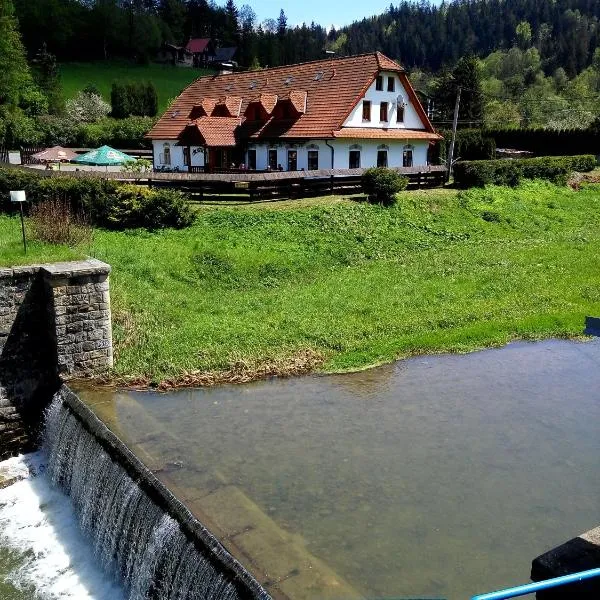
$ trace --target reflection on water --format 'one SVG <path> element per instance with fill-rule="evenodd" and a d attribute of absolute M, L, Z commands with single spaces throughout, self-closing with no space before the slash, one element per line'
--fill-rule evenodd
<path fill-rule="evenodd" d="M 156 393 L 83 393 L 83 397 L 157 472 L 198 514 L 205 511 L 211 521 L 211 498 L 221 486 L 236 486 L 282 529 L 300 535 L 308 553 L 323 560 L 358 592 L 368 597 L 460 597 L 528 581 L 531 558 L 598 523 L 600 488 L 598 473 L 600 450 L 600 344 L 549 341 L 535 344 L 520 343 L 478 353 L 417 358 L 358 374 L 261 382 L 244 386 Z"/>

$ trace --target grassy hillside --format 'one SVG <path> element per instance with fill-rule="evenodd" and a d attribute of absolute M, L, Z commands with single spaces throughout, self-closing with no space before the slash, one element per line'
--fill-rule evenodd
<path fill-rule="evenodd" d="M 107 101 L 110 101 L 110 94 L 112 83 L 116 81 L 152 81 L 157 89 L 159 101 L 159 112 L 163 112 L 167 108 L 169 100 L 174 98 L 190 83 L 201 76 L 210 73 L 211 71 L 155 64 L 145 65 L 136 65 L 123 62 L 108 61 L 106 62 L 84 63 L 61 63 L 60 68 L 63 91 L 67 99 L 74 96 L 88 84 L 94 84 L 100 91 Z"/>
<path fill-rule="evenodd" d="M 191 383 L 207 380 L 206 372 L 224 372 L 232 379 L 316 366 L 328 371 L 355 369 L 413 354 L 446 351 L 464 351 L 521 338 L 580 335 L 585 315 L 600 313 L 600 185 L 590 185 L 578 191 L 539 182 L 528 182 L 515 189 L 493 187 L 462 192 L 446 190 L 401 193 L 399 206 L 389 209 L 333 198 L 314 205 L 309 201 L 272 207 L 199 208 L 197 224 L 187 230 L 154 232 L 96 232 L 92 253 L 113 266 L 111 279 L 117 376 Z M 1 233 L 12 236 L 12 246 L 19 248 L 18 221 L 14 220 Z"/>

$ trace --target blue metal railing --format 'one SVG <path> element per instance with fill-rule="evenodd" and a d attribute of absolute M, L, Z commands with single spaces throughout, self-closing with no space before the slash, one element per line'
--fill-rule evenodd
<path fill-rule="evenodd" d="M 533 593 L 539 591 L 594 578 L 600 576 L 600 568 L 593 569 L 559 577 L 539 582 L 532 583 L 484 594 L 473 596 L 471 600 L 504 600 Z"/>

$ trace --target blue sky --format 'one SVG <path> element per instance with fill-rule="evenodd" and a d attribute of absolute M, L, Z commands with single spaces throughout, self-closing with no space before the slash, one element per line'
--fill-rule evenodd
<path fill-rule="evenodd" d="M 239 7 L 244 4 L 250 5 L 257 15 L 257 21 L 261 22 L 268 18 L 277 18 L 282 7 L 288 18 L 288 25 L 292 26 L 305 22 L 309 25 L 312 20 L 328 28 L 332 25 L 339 26 L 345 25 L 368 16 L 379 14 L 388 8 L 391 0 L 371 0 L 367 2 L 359 2 L 355 0 L 296 0 L 292 2 L 286 2 L 282 0 L 237 0 L 235 4 Z M 222 0 L 219 4 L 225 4 Z"/>

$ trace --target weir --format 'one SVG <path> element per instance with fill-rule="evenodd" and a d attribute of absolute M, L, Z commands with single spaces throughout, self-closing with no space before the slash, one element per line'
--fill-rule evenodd
<path fill-rule="evenodd" d="M 198 599 L 241 600 L 250 599 L 267 600 L 271 597 L 252 577 L 124 445 L 79 400 L 67 387 L 63 386 L 55 396 L 47 411 L 44 445 L 48 455 L 48 475 L 71 497 L 82 528 L 90 538 L 104 567 L 121 578 L 131 598 L 151 598 L 155 600 L 188 600 Z"/>

